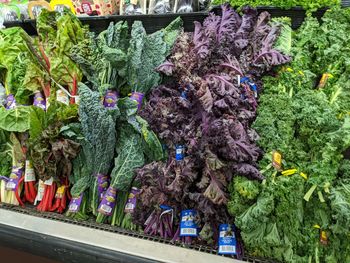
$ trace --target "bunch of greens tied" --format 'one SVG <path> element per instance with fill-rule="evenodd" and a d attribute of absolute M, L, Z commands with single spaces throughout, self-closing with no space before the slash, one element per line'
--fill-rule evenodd
<path fill-rule="evenodd" d="M 82 144 L 82 151 L 74 163 L 73 179 L 74 185 L 71 192 L 73 197 L 72 208 L 67 214 L 83 220 L 90 211 L 97 216 L 97 222 L 102 223 L 108 221 L 113 225 L 121 225 L 133 229 L 137 227 L 131 223 L 130 213 L 124 212 L 129 193 L 134 177 L 134 170 L 148 162 L 164 158 L 164 153 L 161 145 L 156 135 L 149 127 L 147 122 L 138 115 L 138 110 L 141 106 L 143 97 L 150 89 L 159 84 L 161 77 L 154 69 L 164 61 L 174 43 L 177 36 L 181 29 L 182 23 L 181 19 L 176 19 L 167 27 L 150 35 L 146 34 L 141 22 L 135 21 L 129 37 L 127 22 L 112 23 L 107 30 L 96 36 L 90 33 L 85 35 L 85 40 L 74 46 L 71 50 L 71 57 L 81 68 L 87 80 L 87 85 L 79 84 L 79 94 L 81 99 L 79 108 L 80 122 L 63 128 L 65 135 L 70 137 Z M 105 95 L 102 104 L 100 100 L 101 95 Z M 135 92 L 141 92 L 139 97 Z M 84 162 L 89 164 L 84 168 Z"/>
<path fill-rule="evenodd" d="M 179 224 L 177 216 L 183 209 L 193 209 L 198 212 L 196 221 L 200 232 L 198 242 L 216 244 L 219 224 L 230 222 L 230 218 L 227 212 L 228 192 L 228 185 L 234 175 L 239 175 L 258 180 L 265 179 L 257 169 L 257 164 L 261 151 L 255 144 L 258 135 L 250 127 L 256 116 L 258 93 L 261 87 L 261 77 L 275 66 L 289 62 L 290 58 L 275 48 L 282 30 L 282 23 L 278 21 L 271 21 L 268 13 L 257 14 L 256 9 L 244 8 L 242 17 L 228 6 L 222 6 L 222 16 L 211 14 L 202 24 L 195 22 L 195 32 L 180 34 L 168 60 L 158 67 L 158 71 L 170 77 L 167 82 L 152 91 L 148 102 L 140 113 L 169 149 L 170 157 L 167 163 L 154 162 L 138 170 L 136 179 L 141 185 L 140 200 L 142 204 L 135 212 L 134 221 L 141 225 L 147 225 L 145 232 L 169 238 L 169 218 L 164 216 L 164 206 L 172 207 L 174 218 L 170 233 L 174 240 L 179 240 Z M 175 150 L 185 152 L 184 157 L 174 156 Z M 185 238 L 186 243 L 192 241 Z M 150 226 L 154 223 L 155 227 Z"/>
<path fill-rule="evenodd" d="M 266 179 L 261 185 L 241 178 L 236 178 L 231 185 L 231 197 L 228 207 L 229 211 L 235 218 L 235 224 L 240 228 L 245 247 L 250 254 L 290 262 L 346 262 L 350 260 L 349 234 L 350 230 L 348 216 L 350 212 L 349 171 L 349 160 L 345 159 L 344 152 L 350 145 L 350 120 L 348 115 L 350 96 L 349 82 L 345 77 L 349 71 L 349 37 L 345 32 L 349 31 L 350 11 L 338 9 L 326 12 L 321 25 L 315 18 L 308 18 L 291 41 L 290 51 L 294 61 L 286 67 L 282 67 L 277 73 L 277 78 L 268 77 L 264 78 L 264 88 L 260 100 L 257 117 L 253 125 L 260 136 L 257 144 L 266 152 L 259 165 Z M 282 157 L 282 161 L 275 169 L 271 164 L 277 150 Z"/>
<path fill-rule="evenodd" d="M 327 8 L 331 7 L 340 6 L 341 2 L 340 0 L 290 0 L 286 1 L 274 0 L 247 0 L 249 1 L 243 0 L 228 1 L 233 7 L 242 7 L 247 5 L 255 7 L 275 7 L 279 8 L 288 9 L 296 7 L 301 7 L 309 12 L 313 12 L 319 9 L 323 8 Z M 224 2 L 221 0 L 214 0 L 211 4 L 221 4 Z"/>

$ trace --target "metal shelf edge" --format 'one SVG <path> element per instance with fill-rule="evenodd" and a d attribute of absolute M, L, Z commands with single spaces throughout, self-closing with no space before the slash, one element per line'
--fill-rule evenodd
<path fill-rule="evenodd" d="M 56 252 L 58 253 L 63 250 L 73 253 L 80 249 L 85 253 L 90 254 L 90 262 L 169 262 L 169 263 L 194 262 L 239 263 L 240 261 L 230 258 L 217 256 L 166 244 L 159 243 L 95 229 L 65 223 L 23 214 L 7 210 L 0 209 L 0 233 L 2 237 L 0 243 L 6 242 L 3 237 L 3 233 L 8 233 L 13 232 L 22 233 L 22 237 L 28 239 L 29 235 L 40 237 L 39 240 L 34 241 L 43 243 L 43 251 L 48 243 L 57 244 L 62 244 L 62 247 L 57 247 Z M 70 262 L 65 259 L 64 262 Z"/>

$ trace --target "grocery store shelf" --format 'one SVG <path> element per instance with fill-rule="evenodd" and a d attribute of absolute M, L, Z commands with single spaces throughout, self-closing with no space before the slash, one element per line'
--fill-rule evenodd
<path fill-rule="evenodd" d="M 173 20 L 180 16 L 184 23 L 184 30 L 190 32 L 194 30 L 194 26 L 193 22 L 196 21 L 202 22 L 207 16 L 209 12 L 193 12 L 195 13 L 173 14 L 167 14 L 145 15 L 128 15 L 92 16 L 85 16 L 79 17 L 80 21 L 85 25 L 88 25 L 91 31 L 99 33 L 106 29 L 111 22 L 125 21 L 129 22 L 128 23 L 130 27 L 134 21 L 138 20 L 142 22 L 144 27 L 148 33 L 152 33 L 165 27 Z M 24 20 L 22 21 L 5 22 L 4 25 L 6 27 L 12 27 L 17 26 L 21 27 L 30 35 L 37 35 L 36 26 L 36 20 Z"/>
<path fill-rule="evenodd" d="M 62 222 L 47 219 L 3 209 L 0 209 L 0 245 L 5 245 L 29 251 L 34 254 L 40 254 L 47 257 L 64 262 L 173 262 L 195 262 L 238 263 L 239 261 L 232 258 L 223 257 L 167 244 L 158 243 L 129 236 Z"/>

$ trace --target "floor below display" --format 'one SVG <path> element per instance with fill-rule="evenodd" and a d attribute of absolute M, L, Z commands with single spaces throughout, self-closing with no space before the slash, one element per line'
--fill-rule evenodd
<path fill-rule="evenodd" d="M 14 249 L 6 247 L 0 246 L 0 248 L 1 262 L 6 263 L 20 263 L 24 262 L 29 263 L 61 263 L 61 261 L 57 261 L 53 260 L 47 258 L 34 255 L 29 253 Z"/>

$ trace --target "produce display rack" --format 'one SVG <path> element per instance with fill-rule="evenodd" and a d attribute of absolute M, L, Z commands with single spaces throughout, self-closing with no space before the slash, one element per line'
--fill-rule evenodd
<path fill-rule="evenodd" d="M 209 12 L 194 12 L 195 13 L 172 14 L 135 15 L 126 15 L 118 16 L 120 15 L 102 16 L 83 16 L 79 18 L 84 25 L 89 25 L 90 30 L 94 32 L 99 33 L 106 29 L 111 22 L 127 21 L 130 26 L 136 20 L 142 21 L 147 33 L 152 33 L 163 28 L 176 18 L 180 16 L 184 22 L 184 30 L 191 33 L 194 29 L 193 21 L 197 21 L 201 22 L 208 16 Z M 259 13 L 266 11 L 270 13 L 272 17 L 290 17 L 292 21 L 292 28 L 297 29 L 303 22 L 306 16 L 306 11 L 299 7 L 296 7 L 288 10 L 272 7 L 256 7 Z M 36 21 L 30 19 L 21 21 L 5 22 L 4 27 L 12 27 L 17 26 L 21 27 L 30 35 L 37 35 L 36 26 Z M 321 9 L 312 14 L 317 18 L 321 18 L 327 9 Z M 221 9 L 217 6 L 210 10 L 216 13 L 220 13 Z M 350 6 L 350 0 L 348 0 L 349 4 Z"/>
<path fill-rule="evenodd" d="M 98 224 L 93 221 L 80 221 L 68 218 L 63 215 L 55 213 L 41 213 L 30 207 L 23 208 L 21 207 L 0 203 L 0 246 L 6 246 L 34 254 L 57 260 L 64 262 L 109 263 L 116 262 L 134 263 L 141 262 L 167 262 L 236 263 L 241 262 L 231 257 L 217 256 L 217 250 L 204 246 L 193 245 L 184 247 L 180 244 L 173 244 L 168 240 L 129 231 L 116 227 L 104 224 Z M 245 256 L 242 260 L 247 262 L 258 263 L 274 263 L 271 261 Z"/>
<path fill-rule="evenodd" d="M 126 15 L 118 16 L 120 15 L 102 16 L 85 16 L 79 17 L 80 21 L 85 25 L 88 25 L 91 31 L 99 33 L 106 29 L 111 22 L 126 21 L 131 26 L 134 21 L 137 20 L 141 21 L 147 33 L 152 33 L 165 27 L 172 21 L 179 16 L 181 17 L 184 23 L 184 31 L 190 32 L 194 30 L 194 26 L 193 22 L 196 21 L 202 22 L 207 16 L 209 12 L 193 12 L 195 13 L 175 14 L 168 14 L 146 15 Z M 29 35 L 37 35 L 36 26 L 36 20 L 26 20 L 9 22 L 5 22 L 3 26 L 7 27 L 21 26 Z"/>

